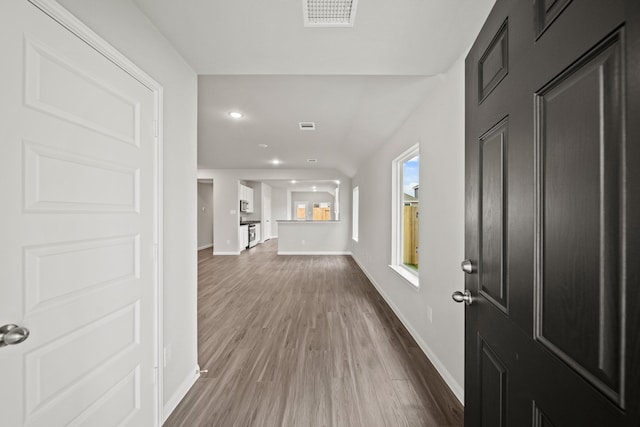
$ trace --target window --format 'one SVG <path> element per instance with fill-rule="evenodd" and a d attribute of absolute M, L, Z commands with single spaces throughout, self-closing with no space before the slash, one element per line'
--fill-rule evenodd
<path fill-rule="evenodd" d="M 393 161 L 392 166 L 392 204 L 392 258 L 390 267 L 412 284 L 417 287 L 418 283 L 419 248 L 419 146 L 417 143 Z"/>
<path fill-rule="evenodd" d="M 313 221 L 331 221 L 331 203 L 313 203 Z"/>
<path fill-rule="evenodd" d="M 354 241 L 358 241 L 358 231 L 359 209 L 359 187 L 357 186 L 353 188 L 352 203 L 352 238 Z"/>
<path fill-rule="evenodd" d="M 306 218 L 306 209 L 307 207 L 306 202 L 302 202 L 304 203 L 297 203 L 296 206 L 296 219 L 301 220 L 305 220 Z"/>

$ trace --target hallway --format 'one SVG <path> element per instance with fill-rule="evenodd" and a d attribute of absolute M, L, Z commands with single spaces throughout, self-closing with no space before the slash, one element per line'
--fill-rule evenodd
<path fill-rule="evenodd" d="M 276 254 L 277 240 L 271 240 L 236 256 L 212 256 L 210 248 L 199 252 L 198 281 L 199 362 L 201 369 L 206 370 L 164 425 L 169 427 L 180 426 L 243 426 L 349 426 L 463 426 L 463 409 L 420 349 L 350 256 L 280 256 Z"/>

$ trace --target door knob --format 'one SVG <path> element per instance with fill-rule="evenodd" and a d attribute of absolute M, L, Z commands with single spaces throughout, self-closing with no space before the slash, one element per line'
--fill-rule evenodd
<path fill-rule="evenodd" d="M 452 298 L 455 302 L 459 303 L 463 302 L 467 305 L 471 305 L 473 301 L 471 294 L 469 290 L 464 290 L 463 292 L 459 291 L 457 291 L 452 294 Z"/>
<path fill-rule="evenodd" d="M 29 337 L 30 331 L 26 328 L 11 324 L 7 324 L 0 327 L 0 347 L 18 344 L 24 341 Z"/>
<path fill-rule="evenodd" d="M 467 274 L 471 274 L 475 272 L 475 269 L 471 260 L 467 259 L 466 259 L 461 262 L 461 270 Z"/>

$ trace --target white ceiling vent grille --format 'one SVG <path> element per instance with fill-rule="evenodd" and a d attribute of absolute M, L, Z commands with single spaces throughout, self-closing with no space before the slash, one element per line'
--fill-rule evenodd
<path fill-rule="evenodd" d="M 314 130 L 316 129 L 315 124 L 314 122 L 299 122 L 299 126 L 300 130 Z"/>
<path fill-rule="evenodd" d="M 310 163 L 316 163 L 319 161 L 316 159 L 307 159 L 307 162 Z"/>
<path fill-rule="evenodd" d="M 352 27 L 354 23 L 357 3 L 357 0 L 302 0 L 303 4 L 304 18 L 304 25 L 307 27 Z"/>

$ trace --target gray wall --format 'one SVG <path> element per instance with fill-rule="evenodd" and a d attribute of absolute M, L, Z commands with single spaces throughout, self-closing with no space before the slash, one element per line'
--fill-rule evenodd
<path fill-rule="evenodd" d="M 206 183 L 198 182 L 198 249 L 202 249 L 213 245 L 213 183 Z"/>
<path fill-rule="evenodd" d="M 424 102 L 409 118 L 393 137 L 376 154 L 361 165 L 350 188 L 359 185 L 359 242 L 352 241 L 352 252 L 354 257 L 398 315 L 460 400 L 464 400 L 464 306 L 452 302 L 451 293 L 464 288 L 464 278 L 459 266 L 464 256 L 464 62 L 461 57 L 447 73 L 438 77 L 439 82 L 431 91 Z M 420 142 L 420 270 L 419 275 L 420 287 L 417 291 L 388 266 L 391 261 L 391 168 L 392 160 L 418 141 Z M 432 322 L 428 316 L 428 311 L 432 311 Z M 351 197 L 352 191 L 344 189 Z"/>
<path fill-rule="evenodd" d="M 166 365 L 163 370 L 164 380 L 164 400 L 166 407 L 175 404 L 194 380 L 197 363 L 197 252 L 196 176 L 197 172 L 197 80 L 196 74 L 140 10 L 129 0 L 59 0 L 61 4 L 161 84 L 164 89 L 164 159 L 163 170 L 164 188 L 163 225 L 164 247 L 163 282 L 164 308 L 164 340 L 167 356 Z"/>

